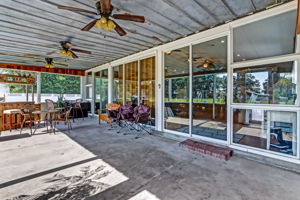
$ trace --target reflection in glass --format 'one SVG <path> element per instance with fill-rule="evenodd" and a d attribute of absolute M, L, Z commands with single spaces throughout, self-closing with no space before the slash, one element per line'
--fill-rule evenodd
<path fill-rule="evenodd" d="M 193 121 L 192 134 L 223 140 L 227 140 L 227 127 L 226 122 L 227 110 L 226 106 L 227 86 L 227 37 L 223 37 L 199 44 L 193 46 L 193 75 L 192 79 L 193 83 Z"/>
<path fill-rule="evenodd" d="M 268 150 L 291 155 L 296 155 L 297 143 L 296 133 L 297 131 L 297 117 L 296 112 L 277 111 L 273 111 L 258 109 L 233 109 L 233 142 L 239 144 Z"/>
<path fill-rule="evenodd" d="M 124 94 L 123 93 L 123 65 L 118 65 L 120 66 L 113 67 L 113 103 L 116 103 L 122 105 L 123 103 Z"/>
<path fill-rule="evenodd" d="M 185 48 L 178 49 L 171 51 L 165 52 L 165 72 L 164 76 L 165 84 L 165 104 L 164 125 L 165 129 L 174 130 L 185 133 L 189 133 L 189 47 L 183 47 Z"/>
<path fill-rule="evenodd" d="M 126 104 L 133 104 L 137 105 L 138 103 L 138 62 L 136 61 L 126 64 L 125 65 L 125 98 Z"/>
<path fill-rule="evenodd" d="M 87 74 L 86 83 L 87 84 L 92 84 L 92 72 L 88 72 Z"/>
<path fill-rule="evenodd" d="M 284 63 L 272 64 L 248 68 L 235 69 L 233 76 L 233 102 L 236 103 L 266 104 L 283 104 L 294 105 L 297 97 L 296 92 L 296 62 L 288 62 Z"/>
<path fill-rule="evenodd" d="M 274 16 L 238 27 L 233 29 L 233 41 L 234 49 L 233 54 L 235 62 L 254 59 L 263 58 L 282 55 L 286 54 L 290 54 L 294 52 L 295 37 L 297 13 L 296 11 L 291 11 L 278 15 Z"/>
<path fill-rule="evenodd" d="M 95 107 L 96 111 L 100 110 L 101 113 L 106 113 L 106 105 L 108 102 L 108 69 L 106 69 L 95 73 L 95 93 L 96 97 L 95 102 Z"/>
<path fill-rule="evenodd" d="M 155 119 L 155 57 L 149 57 L 151 58 L 144 59 L 140 61 L 140 103 L 149 106 L 151 109 L 151 118 Z M 155 121 L 153 119 L 151 124 L 155 125 Z"/>

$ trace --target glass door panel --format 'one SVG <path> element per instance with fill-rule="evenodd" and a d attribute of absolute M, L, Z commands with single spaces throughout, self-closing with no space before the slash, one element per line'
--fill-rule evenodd
<path fill-rule="evenodd" d="M 100 110 L 100 113 L 106 113 L 106 105 L 108 102 L 108 69 L 106 69 L 95 73 L 95 90 L 96 94 L 95 105 L 95 109 L 96 111 Z"/>
<path fill-rule="evenodd" d="M 140 61 L 140 103 L 148 106 L 152 109 L 151 110 L 152 125 L 155 125 L 155 120 L 154 122 L 155 116 L 155 57 L 151 57 L 151 58 L 144 59 Z"/>
<path fill-rule="evenodd" d="M 126 64 L 125 65 L 125 103 L 128 104 L 133 104 L 137 105 L 138 103 L 138 62 L 136 61 Z"/>
<path fill-rule="evenodd" d="M 113 103 L 117 103 L 118 104 L 123 105 L 124 96 L 123 89 L 123 65 L 121 65 L 113 67 Z"/>
<path fill-rule="evenodd" d="M 259 109 L 233 109 L 233 143 L 272 151 L 284 154 L 294 155 L 295 157 L 297 150 L 297 112 L 280 111 L 276 111 Z"/>
<path fill-rule="evenodd" d="M 227 92 L 227 37 L 223 37 L 199 44 L 193 46 L 193 50 L 192 54 L 193 60 L 193 71 L 192 82 L 193 88 L 192 92 L 193 104 L 192 134 L 223 140 L 227 140 L 227 124 L 226 126 L 227 108 L 226 100 Z"/>
<path fill-rule="evenodd" d="M 166 52 L 164 53 L 165 66 L 164 81 L 165 79 L 164 116 L 164 129 L 172 130 L 185 133 L 189 133 L 189 80 L 190 82 L 189 73 L 189 47 L 182 48 Z"/>

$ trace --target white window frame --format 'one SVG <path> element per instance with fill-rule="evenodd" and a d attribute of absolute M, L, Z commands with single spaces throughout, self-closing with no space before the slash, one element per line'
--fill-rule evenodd
<path fill-rule="evenodd" d="M 192 45 L 201 43 L 221 36 L 227 35 L 227 57 L 228 55 L 227 75 L 227 141 L 223 141 L 215 139 L 192 135 L 194 138 L 216 143 L 220 144 L 224 144 L 232 148 L 270 157 L 300 164 L 300 101 L 297 96 L 297 104 L 291 106 L 271 104 L 258 105 L 246 104 L 233 104 L 232 89 L 233 91 L 233 82 L 232 77 L 233 73 L 233 69 L 242 67 L 275 63 L 290 61 L 297 61 L 298 65 L 297 64 L 298 69 L 300 65 L 299 43 L 296 47 L 297 51 L 293 54 L 277 56 L 266 58 L 237 62 L 233 62 L 233 29 L 254 22 L 291 11 L 296 10 L 297 8 L 297 1 L 293 1 L 276 7 L 271 8 L 261 12 L 253 14 L 237 20 L 188 36 L 166 44 L 161 45 L 115 61 L 87 70 L 87 72 L 92 71 L 94 72 L 105 66 L 109 68 L 134 61 L 155 56 L 156 64 L 156 130 L 161 131 L 166 131 L 170 133 L 177 134 L 186 137 L 190 137 L 191 131 L 189 134 L 166 130 L 164 128 L 164 76 L 164 52 L 188 46 L 191 50 Z M 297 111 L 297 158 L 288 156 L 286 156 L 269 151 L 265 151 L 258 149 L 254 149 L 250 147 L 240 146 L 232 144 L 232 114 L 232 108 L 247 108 L 245 107 L 289 111 L 287 110 Z M 300 96 L 300 73 L 298 70 L 297 79 L 297 95 Z M 110 73 L 109 78 L 112 79 L 112 73 Z M 298 43 L 300 40 L 298 35 L 298 37 Z M 189 91 L 191 94 L 191 86 Z M 111 90 L 112 86 L 108 88 Z"/>

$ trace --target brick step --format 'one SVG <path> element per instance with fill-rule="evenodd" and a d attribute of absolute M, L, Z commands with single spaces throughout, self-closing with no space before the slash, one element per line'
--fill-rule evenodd
<path fill-rule="evenodd" d="M 179 143 L 179 146 L 186 148 L 193 151 L 208 155 L 221 159 L 228 161 L 233 155 L 233 150 L 230 149 L 217 146 L 201 142 L 192 140 L 190 139 L 188 139 L 184 141 Z"/>

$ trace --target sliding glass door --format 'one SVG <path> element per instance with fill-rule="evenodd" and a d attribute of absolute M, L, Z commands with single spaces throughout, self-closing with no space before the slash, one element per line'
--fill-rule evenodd
<path fill-rule="evenodd" d="M 227 93 L 227 40 L 226 36 L 192 46 L 193 51 L 192 53 L 193 63 L 192 68 L 193 72 L 192 77 L 192 92 L 193 104 L 192 108 L 193 112 L 192 127 L 192 134 L 202 136 L 223 140 L 226 140 L 227 136 L 226 115 L 227 117 L 227 105 L 226 101 Z"/>
<path fill-rule="evenodd" d="M 123 65 L 121 65 L 113 67 L 113 103 L 119 104 L 122 105 L 124 100 L 124 95 L 123 88 L 124 84 L 123 75 Z"/>
<path fill-rule="evenodd" d="M 137 105 L 138 103 L 138 63 L 139 62 L 135 61 L 127 64 L 125 64 L 125 103 L 128 104 L 133 104 Z"/>
<path fill-rule="evenodd" d="M 151 111 L 152 125 L 155 125 L 155 57 L 151 57 L 146 59 L 140 60 L 140 104 L 146 105 L 150 107 Z"/>
<path fill-rule="evenodd" d="M 227 36 L 219 38 L 198 44 L 192 46 L 192 52 L 188 51 L 190 47 L 186 47 L 165 52 L 164 57 L 165 64 L 164 75 L 164 129 L 206 137 L 222 140 L 227 140 L 227 50 Z M 191 90 L 188 89 L 192 86 Z"/>
<path fill-rule="evenodd" d="M 186 47 L 170 51 L 165 52 L 165 65 L 164 78 L 165 82 L 164 103 L 164 125 L 165 129 L 171 130 L 184 133 L 189 133 L 189 83 L 190 79 L 189 74 L 189 47 Z"/>
<path fill-rule="evenodd" d="M 112 93 L 112 102 L 122 105 L 124 104 L 130 104 L 135 106 L 141 104 L 151 107 L 151 111 L 152 125 L 155 125 L 155 105 L 156 99 L 155 93 L 156 73 L 156 69 L 155 56 L 147 58 L 138 60 L 128 63 L 119 65 L 113 67 L 113 72 L 112 79 L 113 77 L 112 86 L 113 86 Z"/>

